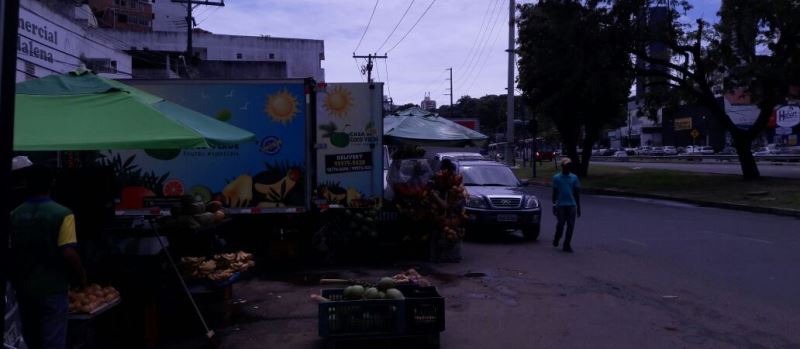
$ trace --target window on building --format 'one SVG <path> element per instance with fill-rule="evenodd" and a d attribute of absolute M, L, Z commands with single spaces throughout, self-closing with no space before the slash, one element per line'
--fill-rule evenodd
<path fill-rule="evenodd" d="M 269 53 L 269 59 L 274 59 L 274 53 Z"/>
<path fill-rule="evenodd" d="M 237 53 L 236 55 L 237 59 L 242 59 L 243 56 L 242 53 Z"/>

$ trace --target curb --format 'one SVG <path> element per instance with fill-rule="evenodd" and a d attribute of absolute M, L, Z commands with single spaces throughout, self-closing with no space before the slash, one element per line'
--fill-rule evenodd
<path fill-rule="evenodd" d="M 641 198 L 670 201 L 692 204 L 703 207 L 708 207 L 768 214 L 800 218 L 800 210 L 778 208 L 749 206 L 745 205 L 729 203 L 708 201 L 673 197 L 655 194 L 639 193 L 608 189 L 582 188 L 581 192 L 586 194 Z M 531 185 L 543 187 L 551 187 L 547 184 L 531 182 Z"/>

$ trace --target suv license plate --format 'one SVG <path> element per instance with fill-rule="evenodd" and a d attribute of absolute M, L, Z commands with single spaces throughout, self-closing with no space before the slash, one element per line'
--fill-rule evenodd
<path fill-rule="evenodd" d="M 498 222 L 517 222 L 518 218 L 518 216 L 513 214 L 498 214 L 497 218 Z"/>

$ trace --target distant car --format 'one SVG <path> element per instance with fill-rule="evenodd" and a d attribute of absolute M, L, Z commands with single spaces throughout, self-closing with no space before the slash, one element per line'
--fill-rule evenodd
<path fill-rule="evenodd" d="M 665 154 L 665 152 L 663 147 L 652 147 L 649 153 L 650 156 L 664 156 Z"/>
<path fill-rule="evenodd" d="M 444 152 L 434 154 L 433 159 L 433 166 L 434 170 L 438 170 L 440 162 L 445 159 L 448 159 L 455 163 L 462 161 L 491 161 L 494 160 L 479 153 L 473 152 Z"/>
<path fill-rule="evenodd" d="M 664 155 L 669 156 L 673 156 L 678 154 L 678 150 L 673 146 L 665 146 L 663 149 L 663 151 Z"/>
<path fill-rule="evenodd" d="M 532 188 L 527 187 L 527 182 L 522 182 L 517 178 L 509 167 L 501 163 L 485 161 L 460 161 L 458 165 L 458 172 L 463 178 L 463 182 L 469 195 L 466 203 L 467 225 L 470 231 L 482 231 L 486 228 L 511 229 L 521 229 L 524 237 L 531 240 L 536 240 L 539 236 L 542 212 L 540 204 Z"/>
<path fill-rule="evenodd" d="M 738 154 L 737 150 L 733 147 L 731 147 L 727 146 L 729 147 L 724 147 L 720 152 L 721 155 L 736 155 Z"/>
<path fill-rule="evenodd" d="M 618 150 L 611 148 L 613 149 L 601 149 L 600 156 L 613 156 L 616 152 Z"/>
<path fill-rule="evenodd" d="M 763 147 L 753 153 L 754 156 L 769 156 L 780 155 L 784 154 L 779 150 L 775 148 L 773 148 Z"/>
<path fill-rule="evenodd" d="M 680 154 L 686 154 L 686 148 L 684 147 L 676 147 L 677 153 Z"/>
<path fill-rule="evenodd" d="M 698 154 L 705 155 L 711 155 L 715 154 L 715 151 L 713 147 L 709 146 L 701 146 L 703 147 L 699 147 L 699 150 L 695 150 L 700 153 Z"/>
<path fill-rule="evenodd" d="M 475 152 L 444 152 L 442 153 L 438 153 L 434 155 L 433 159 L 436 161 L 440 161 L 446 158 L 452 161 L 475 160 L 491 160 L 482 154 Z"/>
<path fill-rule="evenodd" d="M 627 155 L 631 156 L 636 155 L 636 148 L 632 148 L 630 147 L 628 148 L 624 148 L 624 150 L 627 154 Z"/>
<path fill-rule="evenodd" d="M 626 158 L 629 156 L 627 152 L 625 151 L 616 151 L 613 155 L 614 157 L 619 158 Z"/>
<path fill-rule="evenodd" d="M 636 155 L 645 156 L 646 156 L 650 155 L 651 149 L 651 147 L 647 146 L 642 146 L 644 147 L 639 147 L 636 151 Z"/>
<path fill-rule="evenodd" d="M 552 161 L 557 155 L 556 151 L 552 149 L 544 149 L 540 150 L 537 150 L 535 155 L 537 161 Z"/>

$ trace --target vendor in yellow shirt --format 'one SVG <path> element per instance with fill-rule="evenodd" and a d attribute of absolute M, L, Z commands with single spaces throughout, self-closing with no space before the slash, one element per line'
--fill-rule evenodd
<path fill-rule="evenodd" d="M 35 165 L 25 169 L 25 184 L 29 199 L 11 212 L 12 229 L 10 236 L 11 258 L 11 279 L 17 293 L 21 316 L 23 337 L 30 348 L 66 348 L 68 304 L 68 280 L 71 273 L 75 275 L 82 287 L 87 281 L 76 247 L 75 217 L 69 209 L 53 201 L 49 195 L 53 180 L 50 171 L 43 167 Z"/>

